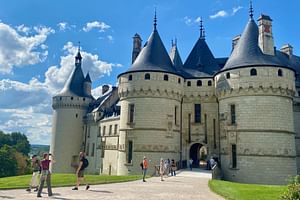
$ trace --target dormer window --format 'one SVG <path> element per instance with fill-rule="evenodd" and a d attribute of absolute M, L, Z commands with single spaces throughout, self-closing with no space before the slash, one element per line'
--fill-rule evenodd
<path fill-rule="evenodd" d="M 191 82 L 189 81 L 187 81 L 187 86 L 191 86 Z"/>
<path fill-rule="evenodd" d="M 132 75 L 129 75 L 128 77 L 128 81 L 131 81 L 132 79 Z"/>
<path fill-rule="evenodd" d="M 179 77 L 178 79 L 178 84 L 182 83 L 181 82 L 181 79 Z"/>
<path fill-rule="evenodd" d="M 164 81 L 168 81 L 168 75 L 164 75 Z"/>
<path fill-rule="evenodd" d="M 146 80 L 150 80 L 150 74 L 148 73 L 146 73 L 144 79 Z"/>
<path fill-rule="evenodd" d="M 257 76 L 257 70 L 254 68 L 250 70 L 250 76 Z"/>
<path fill-rule="evenodd" d="M 200 80 L 197 81 L 197 86 L 200 87 L 198 86 L 202 86 L 202 81 Z"/>
<path fill-rule="evenodd" d="M 212 81 L 210 79 L 208 82 L 208 86 L 212 86 Z"/>
<path fill-rule="evenodd" d="M 230 72 L 227 72 L 226 75 L 226 79 L 230 79 Z"/>
<path fill-rule="evenodd" d="M 281 69 L 279 69 L 278 72 L 278 76 L 282 77 L 283 75 L 283 73 Z"/>

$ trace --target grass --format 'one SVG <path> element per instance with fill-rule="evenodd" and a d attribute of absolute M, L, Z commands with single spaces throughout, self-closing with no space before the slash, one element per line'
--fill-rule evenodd
<path fill-rule="evenodd" d="M 136 180 L 141 179 L 141 175 L 119 176 L 97 175 L 85 175 L 85 179 L 89 182 L 88 183 L 92 185 L 97 184 L 101 184 L 112 183 L 121 182 L 132 181 Z M 16 176 L 10 177 L 0 178 L 0 189 L 12 189 L 27 188 L 31 179 L 31 175 L 24 175 L 22 176 Z M 52 174 L 51 181 L 53 187 L 70 186 L 74 186 L 76 182 L 76 178 L 75 174 Z"/>
<path fill-rule="evenodd" d="M 225 181 L 215 180 L 210 180 L 209 182 L 209 186 L 211 190 L 229 200 L 254 200 L 252 199 L 259 200 L 275 200 L 279 199 L 279 198 L 287 188 L 287 186 L 268 185 L 246 184 L 237 183 Z"/>

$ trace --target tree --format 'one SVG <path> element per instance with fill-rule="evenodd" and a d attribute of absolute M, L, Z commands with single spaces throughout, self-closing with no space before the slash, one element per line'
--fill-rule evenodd
<path fill-rule="evenodd" d="M 0 131 L 0 148 L 4 146 L 5 144 L 9 146 L 13 145 L 12 144 L 12 142 L 10 134 L 5 134 L 4 132 Z"/>
<path fill-rule="evenodd" d="M 0 177 L 13 176 L 17 174 L 17 170 L 18 164 L 15 156 L 16 150 L 12 147 L 5 144 L 0 149 L 0 161 L 1 165 L 0 170 Z"/>
<path fill-rule="evenodd" d="M 14 146 L 18 152 L 20 152 L 24 154 L 24 155 L 28 155 L 28 154 L 30 151 L 30 145 L 28 140 L 26 136 L 27 135 L 22 134 L 19 132 L 12 132 L 11 134 L 12 146 Z"/>

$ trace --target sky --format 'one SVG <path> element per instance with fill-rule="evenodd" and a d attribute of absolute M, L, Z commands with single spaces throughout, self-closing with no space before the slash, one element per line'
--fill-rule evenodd
<path fill-rule="evenodd" d="M 135 33 L 140 34 L 144 43 L 150 35 L 153 29 L 154 10 L 157 9 L 157 28 L 167 50 L 171 49 L 171 40 L 177 39 L 177 44 L 181 57 L 184 62 L 199 36 L 199 22 L 201 17 L 205 28 L 206 40 L 215 57 L 229 57 L 231 50 L 231 39 L 242 32 L 249 18 L 249 0 L 149 0 L 145 1 L 135 0 L 112 0 L 108 1 L 92 0 L 81 1 L 77 0 L 28 0 L 24 1 L 16 0 L 0 0 L 0 130 L 8 133 L 16 131 L 23 133 L 27 136 L 31 144 L 51 144 L 52 109 L 51 105 L 52 97 L 62 89 L 65 82 L 74 67 L 74 57 L 80 41 L 83 62 L 82 67 L 85 74 L 89 71 L 92 81 L 92 94 L 97 98 L 101 93 L 102 84 L 117 85 L 117 75 L 127 70 L 131 64 L 132 38 Z M 253 0 L 254 14 L 256 20 L 261 13 L 271 16 L 273 23 L 273 30 L 275 45 L 278 49 L 283 45 L 289 43 L 294 47 L 294 54 L 300 55 L 300 38 L 299 13 L 300 1 L 296 0 Z"/>

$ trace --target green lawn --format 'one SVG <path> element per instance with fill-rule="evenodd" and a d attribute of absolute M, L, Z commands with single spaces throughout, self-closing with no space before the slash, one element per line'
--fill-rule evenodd
<path fill-rule="evenodd" d="M 120 176 L 96 175 L 85 175 L 85 179 L 87 180 L 89 184 L 101 184 L 110 183 L 123 182 L 137 180 L 142 178 L 142 175 Z M 0 178 L 0 189 L 10 189 L 23 188 L 27 188 L 29 184 L 31 177 L 31 175 L 22 175 L 24 176 L 19 176 Z M 56 187 L 63 186 L 71 186 L 75 185 L 76 181 L 76 177 L 75 174 L 53 174 L 52 177 L 52 186 Z"/>
<path fill-rule="evenodd" d="M 245 184 L 216 180 L 210 180 L 209 182 L 209 186 L 211 190 L 229 200 L 277 200 L 283 193 L 287 188 L 286 186 L 267 185 Z"/>

